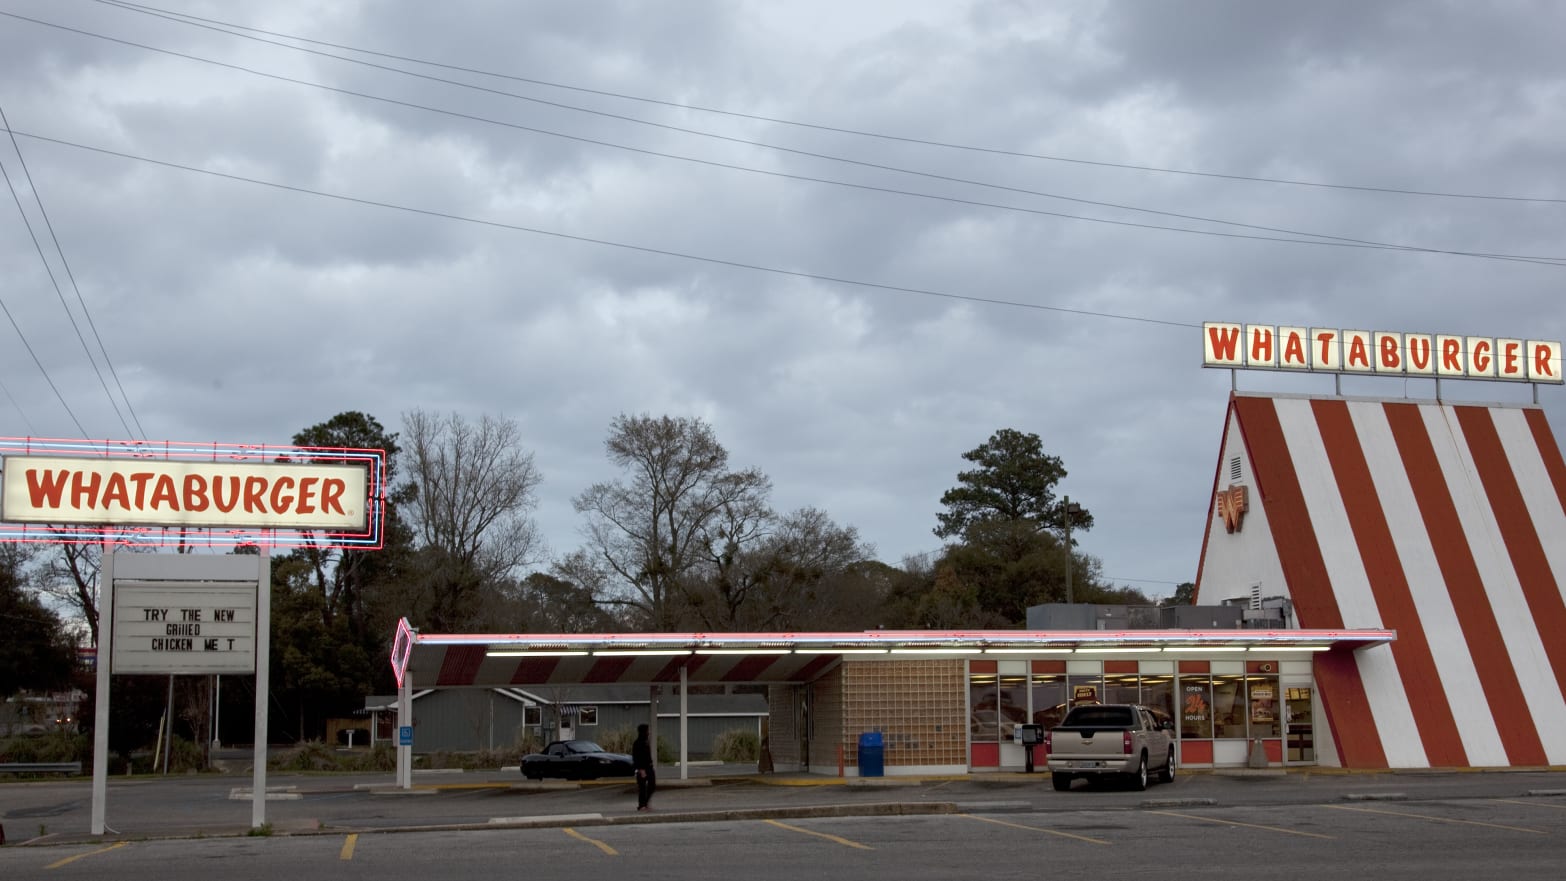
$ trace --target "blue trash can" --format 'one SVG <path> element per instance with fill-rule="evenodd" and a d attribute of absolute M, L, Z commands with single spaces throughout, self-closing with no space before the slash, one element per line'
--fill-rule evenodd
<path fill-rule="evenodd" d="M 858 747 L 858 768 L 860 777 L 884 777 L 884 749 L 882 736 L 880 732 L 867 732 L 860 735 Z"/>

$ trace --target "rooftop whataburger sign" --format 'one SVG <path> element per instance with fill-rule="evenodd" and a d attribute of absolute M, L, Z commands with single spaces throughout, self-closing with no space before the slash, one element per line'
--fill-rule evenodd
<path fill-rule="evenodd" d="M 1210 322 L 1203 324 L 1204 367 L 1419 377 L 1438 379 L 1471 379 L 1562 384 L 1562 342 L 1458 335 L 1314 328 Z"/>

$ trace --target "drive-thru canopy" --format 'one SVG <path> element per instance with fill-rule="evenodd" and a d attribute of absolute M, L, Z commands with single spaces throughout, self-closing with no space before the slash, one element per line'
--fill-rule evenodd
<path fill-rule="evenodd" d="M 772 703 L 773 749 L 790 751 L 796 765 L 809 766 L 809 740 L 815 739 L 818 763 L 859 730 L 887 730 L 899 755 L 899 767 L 966 767 L 988 761 L 990 748 L 969 740 L 971 710 L 982 722 L 988 710 L 970 695 L 970 684 L 1016 668 L 1040 675 L 1124 667 L 1164 671 L 1162 689 L 1170 691 L 1173 671 L 1213 658 L 1227 658 L 1243 672 L 1250 665 L 1275 674 L 1274 663 L 1302 665 L 1306 676 L 1317 653 L 1344 654 L 1393 641 L 1395 633 L 1384 629 L 1350 630 L 889 631 L 835 632 L 545 634 L 428 634 L 416 632 L 405 620 L 399 623 L 391 660 L 399 682 L 399 726 L 410 726 L 413 689 L 482 687 L 569 686 L 581 684 L 704 685 L 761 684 L 788 687 L 797 697 Z M 411 785 L 411 729 L 399 751 L 399 784 Z M 686 687 L 677 689 L 683 733 Z M 817 726 L 805 717 L 828 720 Z"/>

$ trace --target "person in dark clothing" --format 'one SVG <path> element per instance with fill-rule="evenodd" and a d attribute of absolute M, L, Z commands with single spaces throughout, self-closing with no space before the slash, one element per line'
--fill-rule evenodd
<path fill-rule="evenodd" d="M 650 800 L 656 788 L 656 773 L 648 724 L 638 724 L 637 737 L 632 746 L 632 758 L 637 782 L 638 800 L 638 811 L 650 811 Z"/>

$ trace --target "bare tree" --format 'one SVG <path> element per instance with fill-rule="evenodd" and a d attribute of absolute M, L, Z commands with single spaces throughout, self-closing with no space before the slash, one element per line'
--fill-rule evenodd
<path fill-rule="evenodd" d="M 101 559 L 101 546 L 89 543 L 62 541 L 56 545 L 57 551 L 48 561 L 39 578 L 40 590 L 73 611 L 87 631 L 92 646 L 98 646 L 99 622 L 99 575 Z"/>
<path fill-rule="evenodd" d="M 670 630 L 679 616 L 676 601 L 681 598 L 684 580 L 702 560 L 701 552 L 714 527 L 727 512 L 743 511 L 764 503 L 771 482 L 758 470 L 728 471 L 728 453 L 716 439 L 709 425 L 699 419 L 621 415 L 612 422 L 605 447 L 610 460 L 627 474 L 625 481 L 596 483 L 573 500 L 576 511 L 588 517 L 585 529 L 593 565 L 605 567 L 617 583 L 618 596 L 604 597 L 601 601 L 630 606 L 643 613 L 650 628 Z"/>
<path fill-rule="evenodd" d="M 514 421 L 484 415 L 474 424 L 455 414 L 442 418 L 417 410 L 405 414 L 404 474 L 412 481 L 413 497 L 405 509 L 411 526 L 423 547 L 425 592 L 435 600 L 428 624 L 449 626 L 463 623 L 479 594 L 539 558 L 542 542 L 529 512 L 536 506 L 536 490 L 542 479 L 531 453 L 522 449 L 519 428 Z"/>

